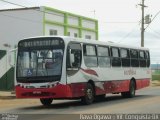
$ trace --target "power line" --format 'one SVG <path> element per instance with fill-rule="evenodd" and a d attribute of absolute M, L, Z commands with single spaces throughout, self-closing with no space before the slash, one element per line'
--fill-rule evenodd
<path fill-rule="evenodd" d="M 1 13 L 0 12 L 0 16 L 3 16 L 15 19 L 26 21 L 34 23 L 43 23 L 40 21 L 36 21 L 24 18 L 20 17 L 19 17 L 8 15 Z"/>
<path fill-rule="evenodd" d="M 18 6 L 24 8 L 28 8 L 30 7 L 26 7 L 26 6 L 15 3 L 4 0 L 0 0 L 0 1 L 10 4 Z M 62 15 L 53 13 L 44 11 L 37 9 L 33 9 L 36 11 L 49 14 L 58 16 L 63 17 L 65 16 Z"/>
<path fill-rule="evenodd" d="M 14 5 L 26 8 L 28 7 L 22 5 L 11 2 L 4 0 L 0 0 L 0 1 Z"/>
<path fill-rule="evenodd" d="M 160 33 L 150 28 L 149 28 L 152 32 L 155 32 L 153 33 L 160 37 Z"/>
<path fill-rule="evenodd" d="M 137 25 L 129 32 L 122 38 L 116 43 L 118 43 L 122 42 L 124 40 L 132 34 L 137 26 Z"/>
<path fill-rule="evenodd" d="M 160 11 L 158 12 L 157 13 L 153 18 L 151 21 L 151 24 L 160 13 Z M 146 30 L 149 26 L 150 25 L 149 23 L 145 29 Z"/>
<path fill-rule="evenodd" d="M 159 35 L 157 35 L 153 30 L 152 33 L 147 31 L 147 33 L 148 33 L 156 38 L 158 38 L 159 41 L 160 37 Z"/>
<path fill-rule="evenodd" d="M 109 21 L 103 22 L 105 21 L 99 21 L 102 23 L 109 23 L 113 24 L 111 23 L 116 24 L 137 24 L 139 22 L 135 22 L 123 21 L 125 22 L 121 21 L 117 21 L 111 22 L 113 21 Z"/>
<path fill-rule="evenodd" d="M 113 21 L 115 22 L 110 21 L 106 22 L 102 21 L 99 22 L 104 23 L 117 24 L 135 24 L 139 23 L 137 22 L 132 21 L 134 22 L 130 21 L 132 22 L 128 21 L 123 21 L 125 22 L 121 21 Z M 26 7 L 26 6 L 15 3 L 4 0 L 0 0 L 0 1 L 10 4 L 14 5 L 25 8 L 29 8 L 30 7 Z M 65 16 L 61 15 L 57 14 L 44 11 L 36 9 L 33 9 L 40 12 L 54 15 L 63 17 Z"/>

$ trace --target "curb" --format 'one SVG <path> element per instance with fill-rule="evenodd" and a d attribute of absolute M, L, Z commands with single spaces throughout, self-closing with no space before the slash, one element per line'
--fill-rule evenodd
<path fill-rule="evenodd" d="M 4 99 L 8 100 L 6 99 L 16 99 L 16 96 L 14 91 L 6 91 L 8 92 L 4 91 L 0 91 L 0 100 Z"/>
<path fill-rule="evenodd" d="M 0 96 L 0 100 L 4 100 L 11 99 L 16 99 L 16 96 Z"/>
<path fill-rule="evenodd" d="M 160 81 L 159 80 L 155 80 L 151 82 L 151 85 L 154 86 L 160 86 Z"/>

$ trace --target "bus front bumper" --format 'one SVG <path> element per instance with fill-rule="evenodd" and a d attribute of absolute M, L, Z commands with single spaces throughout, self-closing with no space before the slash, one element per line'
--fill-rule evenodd
<path fill-rule="evenodd" d="M 69 85 L 64 85 L 60 84 L 55 87 L 51 88 L 24 88 L 20 86 L 17 86 L 15 87 L 16 95 L 17 98 L 70 98 L 72 97 L 72 93 Z"/>

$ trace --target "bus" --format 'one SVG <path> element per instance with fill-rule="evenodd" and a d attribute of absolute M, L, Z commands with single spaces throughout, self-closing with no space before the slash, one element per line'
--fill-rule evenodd
<path fill-rule="evenodd" d="M 17 53 L 16 72 L 15 89 L 17 98 L 35 98 L 40 99 L 40 102 L 44 105 L 51 105 L 53 99 L 81 99 L 82 103 L 87 104 L 91 104 L 95 99 L 99 98 L 103 98 L 108 93 L 121 93 L 122 97 L 134 97 L 136 90 L 149 86 L 150 82 L 151 75 L 150 64 L 150 56 L 149 49 L 140 47 L 134 47 L 123 45 L 107 42 L 103 42 L 95 40 L 89 40 L 78 38 L 74 38 L 63 36 L 43 36 L 39 37 L 28 38 L 20 41 L 19 40 Z"/>

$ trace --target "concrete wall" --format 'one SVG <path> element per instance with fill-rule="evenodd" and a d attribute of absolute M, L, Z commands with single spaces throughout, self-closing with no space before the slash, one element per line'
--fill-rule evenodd
<path fill-rule="evenodd" d="M 46 24 L 45 27 L 45 35 L 50 35 L 50 30 L 56 30 L 57 31 L 57 35 L 63 36 L 64 34 L 64 28 L 65 27 L 54 24 L 50 25 L 52 24 Z"/>
<path fill-rule="evenodd" d="M 86 28 L 95 29 L 96 25 L 94 21 L 87 20 L 83 19 L 85 20 L 82 20 L 82 26 Z"/>
<path fill-rule="evenodd" d="M 56 22 L 64 23 L 64 14 L 53 11 L 45 10 L 45 18 L 48 20 Z"/>
<path fill-rule="evenodd" d="M 86 36 L 90 36 L 91 38 L 92 39 L 96 39 L 96 36 L 94 32 L 90 31 L 82 30 L 82 38 L 88 39 L 86 37 Z"/>
<path fill-rule="evenodd" d="M 0 32 L 0 42 L 1 40 L 0 48 L 6 48 L 2 45 L 4 44 L 8 44 L 12 47 L 17 44 L 19 40 L 27 37 L 34 36 L 38 36 L 43 34 L 43 23 L 42 25 L 43 19 L 43 13 L 35 10 L 29 9 L 27 10 L 20 10 L 4 11 L 0 12 L 0 27 L 1 25 Z"/>
<path fill-rule="evenodd" d="M 9 89 L 13 88 L 14 78 L 14 69 L 10 67 L 9 60 L 13 60 L 12 61 L 15 59 L 14 55 L 12 55 L 13 57 L 9 59 L 9 51 L 14 48 L 17 44 L 19 40 L 29 37 L 34 36 L 38 36 L 43 35 L 43 13 L 40 12 L 32 9 L 27 9 L 25 10 L 14 10 L 0 11 L 0 50 L 5 50 L 6 52 L 6 53 L 0 60 L 0 81 L 1 87 L 0 85 L 0 90 L 5 90 L 5 89 L 9 90 Z M 13 54 L 15 53 L 10 53 Z M 10 83 L 12 84 L 7 84 Z"/>
<path fill-rule="evenodd" d="M 68 16 L 68 24 L 71 25 L 79 26 L 79 22 L 78 17 L 70 16 Z"/>
<path fill-rule="evenodd" d="M 76 33 L 78 37 L 79 36 L 78 32 L 79 34 L 78 29 L 74 28 L 68 28 L 68 32 L 71 34 L 68 36 L 75 37 L 75 35 Z"/>

